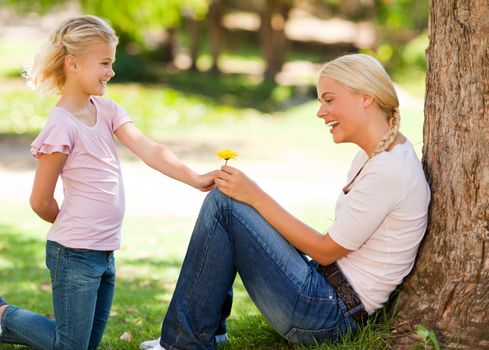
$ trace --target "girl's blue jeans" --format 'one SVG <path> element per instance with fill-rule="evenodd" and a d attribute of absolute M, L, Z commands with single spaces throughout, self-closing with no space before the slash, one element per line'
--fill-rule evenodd
<path fill-rule="evenodd" d="M 326 340 L 336 340 L 343 334 L 356 331 L 357 326 L 342 301 L 338 298 L 334 289 L 317 270 L 317 263 L 309 260 L 301 254 L 278 233 L 251 207 L 228 197 L 217 190 L 213 190 L 206 198 L 195 226 L 175 291 L 162 325 L 160 345 L 167 349 L 215 349 L 215 335 L 221 333 L 225 319 L 229 315 L 232 295 L 231 291 L 235 276 L 239 273 L 249 295 L 265 318 L 277 331 L 290 342 L 309 345 Z"/>
<path fill-rule="evenodd" d="M 10 305 L 5 309 L 1 320 L 2 332 L 0 339 L 0 343 L 7 343 L 27 345 L 35 349 L 64 350 L 77 350 L 96 349 L 100 343 L 108 320 L 114 293 L 115 281 L 115 275 L 114 254 L 110 252 L 68 248 L 49 240 L 46 246 L 46 263 L 51 275 L 54 315 L 56 320 L 51 320 L 41 315 Z"/>

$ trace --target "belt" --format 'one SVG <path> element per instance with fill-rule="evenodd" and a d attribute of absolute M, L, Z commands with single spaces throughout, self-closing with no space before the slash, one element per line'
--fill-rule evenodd
<path fill-rule="evenodd" d="M 360 300 L 357 294 L 347 280 L 342 274 L 336 263 L 334 263 L 326 266 L 318 265 L 318 272 L 324 277 L 326 281 L 334 287 L 338 296 L 344 303 L 349 311 L 360 305 L 362 305 L 357 311 L 351 314 L 352 317 L 357 324 L 357 325 L 361 326 L 365 325 L 368 318 L 369 317 Z"/>

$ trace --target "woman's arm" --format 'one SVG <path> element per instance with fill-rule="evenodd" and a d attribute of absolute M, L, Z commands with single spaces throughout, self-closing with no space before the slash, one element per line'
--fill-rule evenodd
<path fill-rule="evenodd" d="M 50 154 L 43 154 L 39 156 L 32 190 L 30 198 L 30 204 L 33 210 L 40 218 L 51 223 L 55 221 L 59 211 L 59 207 L 57 202 L 54 197 L 54 193 L 57 181 L 65 163 L 68 154 L 58 152 Z"/>
<path fill-rule="evenodd" d="M 257 184 L 236 168 L 226 166 L 219 172 L 216 182 L 217 187 L 224 193 L 237 200 L 248 204 L 257 210 L 260 215 L 268 222 L 288 241 L 295 247 L 318 262 L 323 265 L 328 265 L 349 253 L 351 251 L 344 248 L 331 239 L 328 234 L 323 235 L 298 219 L 288 212 L 282 207 L 270 196 L 260 188 Z"/>
<path fill-rule="evenodd" d="M 172 178 L 180 181 L 196 188 L 202 191 L 208 191 L 214 187 L 214 182 L 216 170 L 202 175 L 196 174 L 193 170 L 188 167 L 177 157 L 169 150 L 165 146 L 155 142 L 149 138 L 136 128 L 133 123 L 125 123 L 116 130 L 115 134 L 122 143 L 149 166 L 154 169 Z"/>

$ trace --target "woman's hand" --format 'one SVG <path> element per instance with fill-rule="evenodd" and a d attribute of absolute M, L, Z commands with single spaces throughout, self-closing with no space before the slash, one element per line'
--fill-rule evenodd
<path fill-rule="evenodd" d="M 195 183 L 193 186 L 194 187 L 199 190 L 203 192 L 207 192 L 214 188 L 215 186 L 215 180 L 219 171 L 220 170 L 215 170 L 205 174 L 197 175 Z"/>
<path fill-rule="evenodd" d="M 253 206 L 255 201 L 257 200 L 262 192 L 261 188 L 241 171 L 230 166 L 223 166 L 217 175 L 217 177 L 215 182 L 218 189 L 225 194 L 237 200 Z"/>

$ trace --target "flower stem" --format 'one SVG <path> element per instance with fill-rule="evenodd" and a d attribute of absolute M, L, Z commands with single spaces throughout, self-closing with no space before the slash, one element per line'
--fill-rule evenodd
<path fill-rule="evenodd" d="M 227 165 L 228 159 L 225 159 L 225 167 Z"/>

